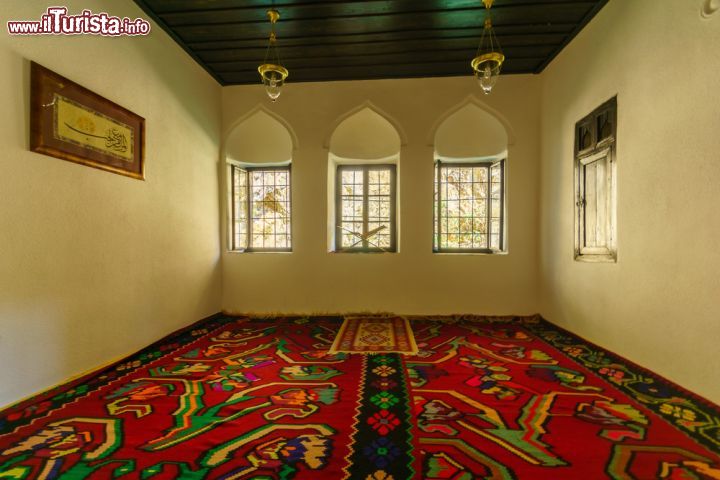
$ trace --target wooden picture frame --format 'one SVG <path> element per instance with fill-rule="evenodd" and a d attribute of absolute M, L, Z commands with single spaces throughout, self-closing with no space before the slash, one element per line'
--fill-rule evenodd
<path fill-rule="evenodd" d="M 32 151 L 138 179 L 144 180 L 144 143 L 145 139 L 144 118 L 32 61 L 31 63 L 30 122 L 30 147 Z"/>

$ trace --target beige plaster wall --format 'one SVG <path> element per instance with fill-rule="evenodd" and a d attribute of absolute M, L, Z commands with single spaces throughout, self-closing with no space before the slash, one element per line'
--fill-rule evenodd
<path fill-rule="evenodd" d="M 259 110 L 252 113 L 232 130 L 231 134 L 226 137 L 224 144 L 225 158 L 243 163 L 283 163 L 288 161 L 292 158 L 293 140 L 287 128 L 265 111 Z"/>
<path fill-rule="evenodd" d="M 720 403 L 720 292 L 719 288 L 720 256 L 717 241 L 720 236 L 720 160 L 720 13 L 704 19 L 701 14 L 701 1 L 664 2 L 661 9 L 654 0 L 612 0 L 543 73 L 542 105 L 541 256 L 541 313 L 549 319 Z M 614 264 L 581 263 L 573 261 L 573 124 L 613 95 L 617 95 L 618 115 L 617 152 L 618 196 L 618 262 Z"/>
<path fill-rule="evenodd" d="M 474 105 L 466 105 L 441 124 L 436 131 L 435 140 L 435 152 L 442 157 L 460 158 L 475 157 L 483 157 L 499 155 L 507 149 L 508 136 L 504 126 L 489 113 L 474 107 Z M 482 128 L 468 133 L 469 125 L 482 125 Z"/>
<path fill-rule="evenodd" d="M 472 77 L 293 84 L 288 82 L 278 102 L 270 103 L 259 85 L 223 88 L 223 130 L 227 136 L 239 120 L 261 105 L 292 129 L 296 142 L 292 160 L 293 202 L 293 253 L 223 253 L 223 309 L 232 312 L 306 312 L 392 311 L 399 313 L 435 313 L 472 312 L 492 314 L 533 313 L 537 311 L 537 201 L 539 166 L 539 83 L 536 76 L 504 76 L 491 96 L 485 97 Z M 501 123 L 511 128 L 508 161 L 509 252 L 505 255 L 440 255 L 432 254 L 433 134 L 443 118 L 471 100 L 491 112 L 502 112 Z M 328 207 L 328 149 L 335 127 L 350 114 L 366 107 L 376 111 L 394 125 L 402 142 L 400 150 L 399 253 L 374 254 L 341 254 L 328 252 L 327 229 Z M 468 125 L 467 136 L 479 134 Z"/>
<path fill-rule="evenodd" d="M 385 117 L 368 107 L 355 113 L 336 126 L 329 141 L 329 149 L 332 154 L 338 157 L 357 160 L 376 160 L 398 155 L 402 141 L 396 128 Z"/>
<path fill-rule="evenodd" d="M 2 1 L 0 7 L 3 32 L 0 41 L 0 273 L 0 406 L 134 351 L 176 329 L 220 310 L 219 196 L 217 182 L 220 124 L 220 87 L 156 26 L 149 37 L 107 38 L 92 36 L 11 37 L 4 31 L 6 20 L 36 20 L 50 4 L 42 1 Z M 146 181 L 139 181 L 28 151 L 29 60 L 35 61 L 141 115 L 146 119 Z M 104 0 L 64 1 L 72 14 L 86 9 L 134 18 L 146 15 L 132 3 Z"/>

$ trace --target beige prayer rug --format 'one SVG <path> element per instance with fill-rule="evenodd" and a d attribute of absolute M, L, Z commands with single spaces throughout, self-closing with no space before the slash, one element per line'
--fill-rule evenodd
<path fill-rule="evenodd" d="M 418 353 L 418 348 L 409 322 L 406 318 L 398 316 L 384 317 L 370 316 L 346 317 L 328 353 L 360 353 L 364 354 L 387 353 L 398 353 L 414 355 Z"/>

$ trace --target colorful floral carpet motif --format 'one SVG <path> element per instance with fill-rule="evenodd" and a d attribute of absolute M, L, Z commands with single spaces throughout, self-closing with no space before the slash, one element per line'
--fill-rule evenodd
<path fill-rule="evenodd" d="M 377 316 L 365 316 L 363 317 L 346 317 L 330 349 L 330 353 L 400 353 L 413 355 L 418 353 L 418 349 L 409 323 L 406 318 L 398 316 L 383 317 Z"/>
<path fill-rule="evenodd" d="M 300 317 L 252 318 L 219 316 L 171 336 L 111 368 L 48 391 L 0 412 L 0 479 L 332 479 L 390 480 L 413 479 L 554 479 L 720 479 L 720 409 L 649 372 L 535 317 L 413 317 L 411 321 L 419 349 L 416 355 L 330 353 L 329 348 L 340 329 L 342 317 Z"/>

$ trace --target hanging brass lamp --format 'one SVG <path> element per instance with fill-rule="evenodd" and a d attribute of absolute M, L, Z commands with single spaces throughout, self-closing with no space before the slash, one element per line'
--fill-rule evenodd
<path fill-rule="evenodd" d="M 486 10 L 486 14 L 484 26 L 476 56 L 471 62 L 474 73 L 484 93 L 489 94 L 494 86 L 497 82 L 505 58 L 494 32 L 490 15 L 490 10 L 494 0 L 482 0 Z"/>
<path fill-rule="evenodd" d="M 281 65 L 277 45 L 277 40 L 275 32 L 275 24 L 281 16 L 277 10 L 271 9 L 267 11 L 267 16 L 271 23 L 271 31 L 268 46 L 263 64 L 258 67 L 258 71 L 260 75 L 268 97 L 274 102 L 279 96 L 283 85 L 288 75 L 288 70 Z"/>

